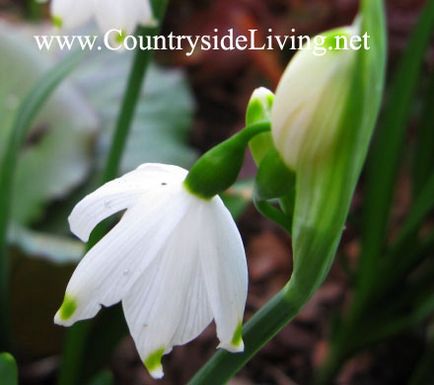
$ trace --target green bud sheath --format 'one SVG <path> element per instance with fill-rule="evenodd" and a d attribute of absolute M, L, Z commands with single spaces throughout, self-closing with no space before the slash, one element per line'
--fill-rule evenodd
<path fill-rule="evenodd" d="M 256 177 L 255 190 L 255 195 L 261 200 L 266 200 L 278 198 L 289 195 L 293 195 L 295 183 L 295 173 L 288 168 L 283 162 L 278 153 L 274 148 L 271 148 L 263 158 L 259 166 Z"/>
<path fill-rule="evenodd" d="M 273 146 L 262 159 L 258 169 L 255 182 L 254 203 L 258 211 L 264 216 L 280 225 L 289 233 L 291 233 L 292 219 L 295 190 L 295 173 L 287 168 L 280 157 L 276 149 Z M 280 209 L 277 204 L 279 202 Z"/>
<path fill-rule="evenodd" d="M 247 127 L 229 139 L 216 146 L 206 153 L 195 163 L 185 179 L 184 184 L 188 191 L 200 198 L 208 200 L 228 189 L 236 180 L 240 171 L 244 158 L 244 153 L 249 142 L 254 136 L 270 130 L 270 126 L 269 122 L 263 122 Z"/>
<path fill-rule="evenodd" d="M 249 126 L 264 121 L 271 121 L 271 113 L 274 101 L 274 94 L 269 90 L 263 87 L 262 87 L 255 90 L 252 95 L 248 104 L 246 112 L 246 125 Z M 257 165 L 258 165 L 267 153 L 269 149 L 274 147 L 272 141 L 271 133 L 265 133 L 258 135 L 251 140 L 249 144 L 250 150 Z"/>

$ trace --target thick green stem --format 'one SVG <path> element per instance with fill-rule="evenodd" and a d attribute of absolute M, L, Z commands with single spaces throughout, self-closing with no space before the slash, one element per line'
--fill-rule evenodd
<path fill-rule="evenodd" d="M 223 385 L 250 360 L 256 353 L 294 318 L 307 299 L 297 294 L 295 286 L 289 287 L 283 289 L 276 295 L 248 321 L 244 327 L 243 338 L 245 344 L 245 348 L 244 352 L 235 354 L 229 353 L 223 350 L 219 350 L 195 376 L 190 380 L 189 385 Z"/>
<path fill-rule="evenodd" d="M 133 120 L 137 104 L 139 100 L 146 72 L 152 56 L 152 51 L 143 51 L 137 50 L 132 66 L 123 100 L 108 156 L 102 177 L 102 183 L 109 181 L 117 176 L 121 161 Z M 85 354 L 87 338 L 92 328 L 92 321 L 86 321 L 72 327 L 67 333 L 58 384 L 61 385 L 75 385 L 81 383 L 82 378 L 83 360 Z M 163 20 L 166 11 L 168 0 L 153 1 L 154 14 L 158 20 Z M 101 226 L 95 230 L 87 247 L 89 250 L 105 233 L 105 227 Z M 138 33 L 143 36 L 154 35 L 158 34 L 160 30 L 160 26 L 151 28 L 143 27 L 139 28 Z"/>
<path fill-rule="evenodd" d="M 116 125 L 102 179 L 103 184 L 117 176 L 121 161 L 128 137 L 139 98 L 145 76 L 151 57 L 149 51 L 144 52 L 137 51 L 133 62 L 128 82 L 126 91 Z M 138 34 L 145 36 L 149 34 L 149 30 L 145 28 L 141 28 Z"/>

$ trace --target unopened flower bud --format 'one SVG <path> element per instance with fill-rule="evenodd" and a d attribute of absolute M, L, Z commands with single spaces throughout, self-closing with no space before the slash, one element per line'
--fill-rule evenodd
<path fill-rule="evenodd" d="M 246 125 L 249 126 L 257 123 L 271 120 L 271 115 L 274 99 L 274 95 L 271 91 L 264 87 L 255 89 L 248 103 L 246 114 Z M 249 145 L 251 152 L 256 164 L 259 164 L 266 154 L 269 149 L 273 147 L 272 142 L 271 133 L 267 132 L 259 135 L 252 139 Z"/>
<path fill-rule="evenodd" d="M 272 134 L 275 145 L 286 165 L 295 171 L 301 163 L 319 164 L 336 147 L 342 113 L 347 102 L 352 81 L 355 62 L 357 52 L 349 44 L 353 36 L 358 33 L 357 25 L 333 30 L 312 38 L 310 46 L 304 46 L 294 57 L 289 64 L 277 88 L 272 114 Z M 344 129 L 351 130 L 351 126 Z"/>

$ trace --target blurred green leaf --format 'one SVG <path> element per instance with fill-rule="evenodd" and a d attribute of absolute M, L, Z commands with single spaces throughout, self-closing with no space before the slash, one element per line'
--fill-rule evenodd
<path fill-rule="evenodd" d="M 425 385 L 434 383 L 434 369 L 433 365 L 434 359 L 434 336 L 432 330 L 428 334 L 428 341 L 427 345 L 426 350 L 414 370 L 411 378 L 408 385 Z M 432 329 L 432 324 L 430 328 Z"/>
<path fill-rule="evenodd" d="M 425 244 L 430 242 L 430 236 L 420 242 L 418 235 L 421 226 L 426 218 L 434 207 L 434 173 L 429 179 L 425 181 L 425 185 L 410 209 L 409 213 L 403 224 L 396 240 L 392 245 L 385 256 L 380 265 L 381 277 L 369 289 L 373 296 L 377 296 L 379 292 L 392 288 L 406 275 L 410 274 L 413 268 L 425 258 L 429 254 Z M 425 246 L 422 255 L 419 250 L 421 246 Z"/>
<path fill-rule="evenodd" d="M 62 264 L 67 263 L 78 263 L 83 255 L 85 247 L 81 241 L 75 240 L 69 237 L 46 233 L 39 232 L 27 229 L 23 227 L 14 227 L 11 233 L 10 241 L 19 247 L 24 254 L 31 256 L 36 256 L 40 259 Z"/>
<path fill-rule="evenodd" d="M 427 90 L 423 102 L 423 107 L 418 128 L 416 133 L 417 137 L 414 153 L 413 166 L 413 193 L 416 197 L 423 187 L 427 178 L 434 172 L 434 131 L 433 127 L 434 115 L 434 70 L 431 75 Z"/>
<path fill-rule="evenodd" d="M 18 373 L 16 363 L 12 355 L 8 353 L 0 353 L 0 383 L 3 385 L 18 385 Z"/>
<path fill-rule="evenodd" d="M 30 90 L 20 90 L 21 83 L 15 79 L 15 84 L 11 86 L 10 81 L 14 76 L 7 76 L 9 68 L 15 68 L 13 59 L 8 67 L 0 70 L 4 81 L 0 83 L 3 86 L 7 85 L 3 91 L 8 90 L 2 98 L 4 108 L 8 104 L 4 102 L 12 91 L 16 96 L 24 93 L 16 108 L 5 108 L 12 116 L 10 125 L 0 132 L 6 132 L 6 137 L 3 143 L 0 168 L 0 301 L 0 346 L 9 346 L 10 329 L 9 298 L 9 285 L 10 271 L 9 254 L 7 248 L 8 232 L 17 212 L 16 208 L 22 210 L 25 205 L 24 196 L 40 199 L 32 202 L 37 205 L 42 203 L 42 198 L 38 193 L 42 192 L 36 187 L 40 185 L 45 193 L 48 188 L 57 187 L 59 180 L 55 179 L 50 182 L 45 177 L 46 173 L 50 175 L 52 161 L 50 153 L 46 154 L 48 160 L 45 168 L 38 168 L 24 179 L 27 189 L 21 191 L 19 183 L 20 160 L 24 155 L 21 150 L 30 144 L 28 136 L 31 131 L 33 122 L 52 94 L 66 77 L 77 65 L 82 54 L 71 54 L 55 67 L 46 71 L 31 85 Z M 0 39 L 1 43 L 8 42 L 4 47 L 8 60 L 17 53 L 16 48 L 20 47 L 20 40 L 10 42 L 6 39 Z M 42 166 L 37 161 L 39 157 L 31 158 L 30 167 L 37 165 Z M 15 59 L 19 62 L 25 59 L 27 64 L 34 64 L 17 54 Z M 32 73 L 32 66 L 27 67 L 27 73 Z M 37 138 L 36 142 L 41 142 L 41 138 Z M 60 157 L 65 157 L 67 150 Z M 24 80 L 26 73 L 21 74 Z M 22 54 L 26 51 L 18 51 Z M 2 65 L 6 64 L 4 59 Z M 62 162 L 58 160 L 58 165 Z M 17 211 L 27 213 L 26 211 Z"/>
<path fill-rule="evenodd" d="M 145 162 L 156 162 L 172 164 L 189 167 L 196 158 L 196 152 L 186 144 L 191 127 L 194 108 L 193 98 L 186 79 L 182 71 L 163 69 L 154 65 L 149 68 L 139 104 L 138 103 L 135 119 L 121 166 L 121 173 L 128 171 Z M 89 56 L 89 60 L 74 74 L 74 78 L 88 97 L 101 116 L 103 131 L 98 142 L 98 155 L 100 167 L 107 153 L 124 87 L 132 57 L 130 53 L 126 53 L 114 55 L 110 52 L 99 52 Z"/>
<path fill-rule="evenodd" d="M 362 251 L 359 270 L 360 279 L 359 284 L 361 293 L 370 287 L 376 274 L 380 256 L 387 236 L 388 223 L 398 168 L 399 168 L 408 119 L 411 111 L 413 95 L 418 81 L 426 50 L 429 43 L 434 25 L 434 1 L 428 1 L 425 7 L 422 11 L 420 19 L 412 34 L 410 42 L 395 74 L 393 83 L 389 93 L 389 97 L 381 119 L 381 123 L 370 154 L 365 188 L 364 199 L 362 238 Z"/>
<path fill-rule="evenodd" d="M 358 350 L 370 345 L 377 343 L 396 335 L 407 329 L 418 326 L 423 321 L 434 312 L 434 294 L 428 295 L 425 289 L 425 294 L 422 293 L 421 298 L 418 299 L 413 296 L 408 296 L 408 302 L 405 307 L 398 298 L 396 302 L 397 307 L 396 312 L 391 312 L 387 304 L 383 309 L 379 309 L 378 313 L 373 316 L 361 321 L 357 324 L 358 332 L 351 339 L 351 344 L 346 348 Z"/>
<path fill-rule="evenodd" d="M 434 171 L 431 176 L 426 180 L 420 193 L 413 204 L 407 217 L 402 227 L 399 235 L 394 247 L 395 250 L 401 248 L 406 244 L 408 244 L 410 240 L 417 232 L 426 217 L 434 208 Z"/>
<path fill-rule="evenodd" d="M 110 371 L 103 371 L 94 377 L 88 384 L 89 385 L 111 385 L 114 383 L 113 376 Z"/>
<path fill-rule="evenodd" d="M 38 217 L 48 202 L 62 197 L 82 181 L 89 169 L 89 151 L 90 139 L 97 125 L 96 117 L 80 94 L 69 84 L 64 84 L 58 89 L 39 114 L 26 138 L 19 156 L 14 186 L 14 202 L 12 208 L 12 219 L 21 224 L 26 224 Z M 0 90 L 0 159 L 3 155 L 6 141 L 21 102 L 39 78 L 53 67 L 54 61 L 47 55 L 37 50 L 31 37 L 20 33 L 10 25 L 0 24 Z"/>

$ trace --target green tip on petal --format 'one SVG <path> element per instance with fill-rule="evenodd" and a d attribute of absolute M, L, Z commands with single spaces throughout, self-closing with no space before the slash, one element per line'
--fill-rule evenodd
<path fill-rule="evenodd" d="M 165 349 L 164 348 L 160 348 L 151 353 L 144 361 L 144 364 L 147 369 L 152 376 L 152 377 L 157 378 L 162 378 L 163 376 L 163 372 L 161 363 L 162 357 L 165 351 Z"/>
<path fill-rule="evenodd" d="M 75 312 L 77 308 L 77 304 L 76 300 L 72 297 L 66 294 L 63 302 L 59 310 L 59 316 L 62 321 L 66 321 L 70 319 L 73 315 Z"/>
<path fill-rule="evenodd" d="M 63 27 L 63 19 L 61 17 L 57 16 L 53 16 L 52 18 L 52 22 L 55 27 L 59 29 Z"/>
<path fill-rule="evenodd" d="M 231 345 L 236 348 L 239 348 L 243 346 L 242 333 L 242 323 L 240 322 L 235 330 L 231 341 Z"/>
<path fill-rule="evenodd" d="M 123 30 L 121 30 L 121 32 L 117 34 L 116 39 L 116 43 L 122 44 L 124 41 L 126 37 L 126 32 Z"/>

